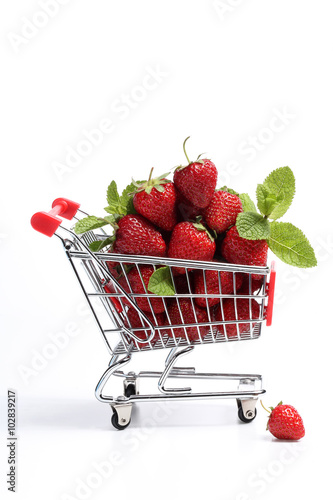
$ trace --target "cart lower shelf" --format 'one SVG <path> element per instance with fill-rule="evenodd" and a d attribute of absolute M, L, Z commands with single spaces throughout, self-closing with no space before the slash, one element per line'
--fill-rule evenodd
<path fill-rule="evenodd" d="M 131 361 L 131 355 L 127 355 L 118 360 L 119 355 L 112 356 L 109 365 L 96 386 L 95 395 L 99 401 L 110 404 L 112 411 L 111 423 L 117 430 L 124 430 L 131 422 L 132 407 L 133 403 L 165 401 L 172 400 L 182 401 L 189 400 L 220 399 L 236 399 L 239 419 L 246 424 L 253 421 L 256 416 L 256 405 L 258 397 L 266 392 L 262 387 L 262 376 L 257 374 L 202 373 L 197 373 L 193 367 L 173 367 L 178 358 L 192 351 L 195 346 L 189 346 L 179 351 L 175 348 L 171 350 L 166 360 L 164 372 L 149 371 L 131 372 L 126 373 L 118 369 Z M 190 387 L 183 387 L 165 388 L 166 379 L 213 380 L 238 381 L 238 387 L 234 391 L 204 392 L 193 392 Z M 104 394 L 103 389 L 112 375 L 123 379 L 123 394 L 116 398 Z M 152 394 L 139 394 L 139 380 L 143 378 L 158 378 L 157 386 L 160 393 Z"/>

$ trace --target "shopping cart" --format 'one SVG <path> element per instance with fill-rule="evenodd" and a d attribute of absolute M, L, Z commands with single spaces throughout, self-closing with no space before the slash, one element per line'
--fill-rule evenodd
<path fill-rule="evenodd" d="M 95 394 L 98 400 L 111 406 L 113 427 L 122 430 L 130 424 L 133 403 L 178 400 L 226 399 L 235 398 L 237 402 L 239 419 L 244 422 L 251 422 L 256 416 L 256 403 L 259 396 L 264 393 L 261 374 L 196 373 L 195 368 L 175 367 L 176 360 L 193 350 L 196 345 L 255 339 L 260 338 L 262 323 L 271 324 L 272 318 L 275 278 L 274 262 L 271 268 L 237 265 L 227 263 L 194 261 L 145 256 L 112 254 L 105 248 L 95 254 L 88 248 L 91 242 L 104 239 L 108 236 L 102 228 L 79 236 L 71 229 L 64 226 L 60 217 L 77 220 L 88 215 L 79 208 L 79 204 L 63 198 L 54 200 L 51 212 L 38 212 L 31 219 L 32 228 L 48 236 L 57 236 L 61 242 L 95 319 L 111 359 L 96 387 Z M 171 271 L 170 275 L 177 293 L 158 297 L 148 292 L 142 276 L 143 267 L 151 266 L 155 270 L 166 265 Z M 159 350 L 170 349 L 162 371 L 123 372 L 122 368 L 129 363 L 134 353 Z M 168 379 L 191 379 L 193 383 L 200 380 L 238 381 L 238 385 L 233 391 L 195 392 L 189 387 L 165 387 Z M 117 397 L 105 395 L 104 387 L 112 375 L 123 380 L 122 394 Z M 158 392 L 154 394 L 139 394 L 139 380 L 145 378 L 157 379 Z M 209 271 L 218 271 L 219 294 L 207 294 L 206 276 Z M 127 276 L 128 266 L 137 269 L 142 285 L 141 293 L 136 292 Z M 194 293 L 192 278 L 193 272 L 202 273 L 205 293 Z M 198 319 L 199 309 L 195 302 L 199 299 L 204 300 L 208 306 L 211 299 L 218 303 L 211 308 L 201 309 L 207 317 Z M 232 293 L 224 294 L 221 277 L 227 273 L 232 277 Z M 182 269 L 183 286 L 179 288 L 174 268 Z M 237 289 L 237 277 L 241 274 L 246 284 L 241 293 Z M 192 315 L 190 323 L 184 320 L 183 300 Z M 156 313 L 156 300 L 161 302 L 165 321 L 160 321 L 160 314 Z M 118 281 L 114 276 L 113 268 L 116 264 L 124 279 Z M 226 302 L 233 304 L 233 313 L 225 318 Z M 179 319 L 176 325 L 171 316 L 171 308 Z M 238 318 L 242 300 L 242 310 L 248 310 L 247 318 L 243 313 Z M 256 291 L 254 285 L 260 278 L 262 283 Z"/>

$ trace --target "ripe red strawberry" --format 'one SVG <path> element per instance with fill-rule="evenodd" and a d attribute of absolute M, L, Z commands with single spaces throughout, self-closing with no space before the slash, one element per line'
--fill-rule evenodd
<path fill-rule="evenodd" d="M 129 214 L 124 216 L 118 223 L 118 228 L 116 235 L 115 247 L 118 252 L 124 254 L 148 255 L 153 256 L 165 256 L 166 252 L 166 244 L 161 235 L 150 222 L 140 215 Z"/>
<path fill-rule="evenodd" d="M 168 251 L 168 257 L 172 258 L 192 260 L 211 261 L 214 255 L 216 247 L 214 239 L 212 237 L 201 223 L 181 222 L 176 225 L 172 233 Z M 174 268 L 174 270 L 180 274 L 185 274 L 185 268 Z"/>
<path fill-rule="evenodd" d="M 176 205 L 177 195 L 175 187 L 173 183 L 165 178 L 166 173 L 156 179 L 151 179 L 153 170 L 152 168 L 147 182 L 140 184 L 136 184 L 137 190 L 133 198 L 133 202 L 135 210 L 154 224 L 160 228 L 167 231 L 171 231 L 177 222 Z"/>
<path fill-rule="evenodd" d="M 140 316 L 135 309 L 129 308 L 127 312 L 127 317 L 129 321 L 125 320 L 125 326 L 132 328 L 137 328 L 142 327 L 143 329 L 133 332 L 136 336 L 145 340 L 147 337 L 147 335 L 150 335 L 151 331 L 148 325 L 143 319 L 141 320 Z M 151 321 L 154 326 L 161 326 L 165 325 L 166 320 L 164 314 L 155 314 L 156 321 L 151 313 L 145 312 L 147 318 Z M 151 341 L 150 341 L 153 346 L 156 342 L 160 339 L 159 331 L 156 332 Z M 149 345 L 149 343 L 146 343 L 142 345 Z M 145 325 L 147 328 L 147 330 L 144 329 Z M 161 333 L 163 336 L 163 329 Z M 137 343 L 141 344 L 140 342 Z"/>
<path fill-rule="evenodd" d="M 184 167 L 183 166 L 177 167 L 174 173 L 174 183 L 181 194 L 193 205 L 200 208 L 204 208 L 207 207 L 214 193 L 216 186 L 218 174 L 216 167 L 212 161 L 207 159 L 198 159 L 194 162 L 190 162 L 185 149 L 187 138 L 184 142 L 183 146 L 184 152 L 188 162 L 188 165 Z"/>
<path fill-rule="evenodd" d="M 193 293 L 194 289 L 193 277 L 193 273 L 189 273 L 188 276 L 188 281 L 185 274 L 175 275 L 174 278 L 174 282 L 177 295 L 178 294 L 186 294 Z"/>
<path fill-rule="evenodd" d="M 239 236 L 236 226 L 233 226 L 227 233 L 221 245 L 221 254 L 229 263 L 257 266 L 266 266 L 267 262 L 267 258 L 268 246 L 266 240 L 249 240 Z M 261 279 L 262 275 L 253 275 L 253 279 Z"/>
<path fill-rule="evenodd" d="M 243 278 L 243 282 L 241 287 L 237 290 L 237 294 L 240 295 L 252 295 L 262 287 L 263 281 L 263 276 L 259 279 L 254 279 L 252 275 L 251 284 L 251 288 L 250 290 L 249 283 L 249 276 L 248 274 L 242 273 Z"/>
<path fill-rule="evenodd" d="M 223 317 L 220 305 L 217 306 L 214 317 L 214 321 L 235 321 L 236 317 L 234 299 L 223 299 L 223 308 L 224 320 Z M 238 320 L 250 320 L 250 314 L 249 299 L 236 299 L 237 303 L 237 316 Z M 238 338 L 236 324 L 218 325 L 219 331 L 224 334 L 226 330 L 227 338 Z M 260 308 L 258 303 L 252 298 L 251 305 L 252 319 L 258 319 L 260 314 Z M 250 332 L 251 323 L 239 323 L 239 331 L 240 335 Z M 252 323 L 252 327 L 254 327 L 254 323 Z"/>
<path fill-rule="evenodd" d="M 115 261 L 107 261 L 105 262 L 107 266 L 110 271 L 114 270 L 118 265 L 119 267 L 119 262 Z M 117 254 L 121 252 L 117 251 L 115 243 L 114 244 L 112 248 L 108 250 L 108 253 L 115 254 Z"/>
<path fill-rule="evenodd" d="M 283 405 L 281 401 L 275 408 L 270 407 L 271 413 L 261 403 L 265 410 L 270 413 L 267 425 L 267 430 L 269 430 L 273 436 L 278 439 L 291 440 L 298 440 L 305 436 L 305 430 L 302 418 L 294 407 L 290 405 Z"/>
<path fill-rule="evenodd" d="M 180 221 L 182 221 L 195 220 L 197 216 L 203 215 L 202 214 L 202 209 L 193 205 L 178 191 L 177 192 L 177 212 L 179 220 Z"/>
<path fill-rule="evenodd" d="M 176 299 L 171 299 L 168 309 L 169 318 L 170 318 L 171 325 L 202 323 L 209 321 L 208 317 L 207 310 L 200 308 L 193 303 L 193 307 L 190 298 L 181 298 L 177 303 Z M 209 326 L 201 326 L 199 327 L 193 326 L 191 327 L 174 328 L 174 334 L 176 338 L 182 338 L 186 339 L 186 332 L 190 342 L 191 341 L 198 340 L 199 338 L 198 328 L 200 330 L 200 334 L 202 338 L 209 332 Z M 173 337 L 171 329 L 165 331 L 171 337 Z"/>
<path fill-rule="evenodd" d="M 164 304 L 162 299 L 155 297 L 155 295 L 148 291 L 148 286 L 150 278 L 154 271 L 153 266 L 147 265 L 140 265 L 140 274 L 137 267 L 133 267 L 127 274 L 127 276 L 123 276 L 118 280 L 119 284 L 123 287 L 126 292 L 131 293 L 128 283 L 129 282 L 133 293 L 143 294 L 147 293 L 151 294 L 153 298 L 149 299 L 149 300 L 145 297 L 136 297 L 135 299 L 138 306 L 145 312 L 151 313 L 151 307 L 156 314 L 163 313 L 165 310 Z M 123 301 L 124 304 L 130 304 L 125 298 Z"/>
<path fill-rule="evenodd" d="M 206 289 L 205 288 L 204 274 L 202 270 L 195 271 L 195 289 L 194 293 L 197 295 L 202 294 L 234 294 L 233 272 L 207 270 L 205 271 Z M 236 289 L 235 292 L 241 287 L 243 280 L 242 273 L 236 273 L 235 280 Z M 203 297 L 197 297 L 195 300 L 196 304 L 202 307 L 207 307 L 206 299 Z M 220 302 L 220 298 L 207 298 L 208 307 L 212 307 Z M 219 283 L 219 274 L 220 277 L 221 289 Z"/>
<path fill-rule="evenodd" d="M 237 216 L 241 212 L 243 211 L 242 204 L 240 198 L 234 194 L 219 190 L 214 193 L 208 206 L 203 213 L 208 226 L 219 234 L 225 231 L 231 226 L 235 225 Z"/>

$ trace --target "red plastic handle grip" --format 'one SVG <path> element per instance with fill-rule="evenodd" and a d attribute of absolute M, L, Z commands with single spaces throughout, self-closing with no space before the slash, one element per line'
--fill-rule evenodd
<path fill-rule="evenodd" d="M 39 232 L 47 236 L 51 237 L 55 232 L 58 228 L 62 221 L 57 215 L 70 220 L 74 217 L 77 211 L 80 206 L 80 204 L 72 201 L 65 198 L 57 198 L 52 204 L 52 209 L 48 212 L 38 212 L 33 215 L 31 219 L 31 224 L 34 229 Z"/>
<path fill-rule="evenodd" d="M 274 296 L 275 288 L 276 274 L 275 265 L 275 261 L 272 261 L 271 266 L 270 276 L 270 280 L 268 284 L 268 301 L 266 311 L 266 324 L 267 326 L 271 326 L 272 322 L 273 312 Z"/>
<path fill-rule="evenodd" d="M 118 313 L 122 313 L 123 311 L 123 309 L 118 299 L 114 297 L 109 297 L 109 298 L 113 303 Z M 105 284 L 107 285 L 103 285 L 104 289 L 106 292 L 107 293 L 114 293 L 115 291 L 115 290 L 112 284 Z"/>

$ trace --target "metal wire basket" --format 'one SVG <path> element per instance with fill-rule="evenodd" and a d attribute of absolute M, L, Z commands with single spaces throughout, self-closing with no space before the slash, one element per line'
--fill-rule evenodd
<path fill-rule="evenodd" d="M 166 389 L 164 385 L 167 377 L 232 378 L 246 384 L 261 382 L 261 375 L 195 374 L 194 368 L 188 369 L 173 368 L 178 357 L 191 351 L 196 345 L 255 339 L 260 337 L 263 321 L 271 325 L 274 290 L 275 272 L 274 267 L 268 284 L 269 267 L 245 266 L 219 262 L 207 262 L 146 256 L 113 254 L 104 249 L 96 254 L 89 249 L 89 243 L 108 237 L 101 229 L 78 236 L 71 230 L 62 225 L 58 215 L 70 219 L 89 215 L 79 209 L 79 205 L 61 197 L 53 202 L 51 213 L 40 212 L 34 215 L 31 222 L 34 229 L 49 236 L 55 235 L 61 240 L 67 256 L 89 305 L 105 344 L 112 357 L 108 367 L 96 387 L 96 397 L 101 401 L 110 403 L 114 412 L 112 424 L 119 429 L 129 425 L 131 404 L 136 401 L 155 400 L 153 395 L 142 397 L 137 394 L 136 382 L 139 377 L 159 377 L 158 388 L 164 397 L 199 397 L 188 388 Z M 134 352 L 171 348 L 164 372 L 145 372 L 125 374 L 117 369 L 129 361 Z M 248 385 L 246 391 L 209 393 L 201 393 L 199 398 L 210 397 L 236 397 L 242 421 L 251 421 L 255 415 L 253 403 L 258 395 L 264 392 L 262 388 L 250 391 Z M 149 292 L 144 274 L 153 272 L 160 267 L 168 267 L 175 294 L 157 296 Z M 124 378 L 124 396 L 116 399 L 102 394 L 104 386 L 112 374 Z M 193 278 L 195 274 L 200 275 L 201 288 L 194 286 Z M 213 274 L 215 281 L 214 294 L 207 286 Z M 117 264 L 118 277 L 112 272 Z M 135 273 L 135 283 L 130 277 Z M 120 354 L 125 356 L 119 361 Z"/>

